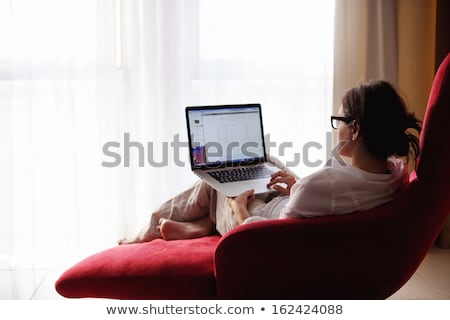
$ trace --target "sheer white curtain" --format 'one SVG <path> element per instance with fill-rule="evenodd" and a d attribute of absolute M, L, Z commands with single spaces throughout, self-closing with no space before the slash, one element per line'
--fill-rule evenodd
<path fill-rule="evenodd" d="M 34 262 L 66 252 L 70 255 L 80 247 L 92 252 L 113 245 L 118 238 L 133 234 L 147 221 L 150 213 L 159 203 L 193 183 L 196 178 L 190 173 L 187 151 L 184 106 L 195 105 L 257 102 L 262 104 L 265 129 L 272 143 L 270 152 L 293 165 L 299 174 L 304 175 L 323 165 L 326 159 L 328 121 L 331 108 L 334 4 L 332 0 L 312 1 L 234 1 L 169 0 L 135 1 L 81 0 L 74 1 L 48 0 L 36 1 L 0 1 L 0 176 L 0 253 L 19 261 L 23 259 Z"/>
<path fill-rule="evenodd" d="M 398 22 L 397 1 L 385 0 L 342 0 L 336 2 L 334 61 L 334 102 L 335 112 L 339 106 L 344 91 L 360 82 L 375 79 L 385 79 L 396 85 L 398 84 L 398 35 L 397 28 Z"/>
<path fill-rule="evenodd" d="M 302 175 L 312 172 L 325 162 L 326 152 L 326 133 L 329 129 L 329 117 L 331 108 L 334 5 L 334 1 L 259 1 L 253 0 L 243 1 L 234 0 L 230 1 L 203 1 L 200 10 L 200 61 L 198 78 L 193 82 L 195 97 L 201 103 L 219 103 L 258 102 L 262 104 L 265 130 L 274 146 L 269 151 L 281 158 Z"/>

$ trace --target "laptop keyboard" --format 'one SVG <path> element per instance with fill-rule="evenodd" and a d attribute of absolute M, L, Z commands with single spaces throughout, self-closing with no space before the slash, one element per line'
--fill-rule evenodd
<path fill-rule="evenodd" d="M 261 179 L 262 178 L 268 177 L 271 175 L 272 171 L 265 166 L 258 166 L 254 167 L 243 167 L 216 171 L 208 172 L 208 174 L 221 183 L 232 182 L 247 180 Z"/>

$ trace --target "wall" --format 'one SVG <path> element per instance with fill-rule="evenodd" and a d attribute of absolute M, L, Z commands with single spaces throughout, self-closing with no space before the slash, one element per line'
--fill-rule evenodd
<path fill-rule="evenodd" d="M 446 0 L 438 0 L 437 3 L 436 26 L 436 43 L 435 66 L 436 71 L 438 67 L 443 60 L 450 51 L 450 19 L 448 19 L 448 15 L 450 12 L 450 1 Z"/>
<path fill-rule="evenodd" d="M 450 19 L 448 19 L 448 14 L 450 11 L 450 1 L 446 0 L 438 0 L 437 3 L 436 30 L 436 43 L 435 66 L 436 71 L 440 64 L 446 56 L 450 51 Z M 437 243 L 440 247 L 445 248 L 450 248 L 450 217 L 449 215 L 447 222 L 442 231 L 438 239 Z"/>
<path fill-rule="evenodd" d="M 407 106 L 415 113 L 418 118 L 423 119 L 424 114 L 435 71 L 435 53 L 436 31 L 436 10 L 437 4 L 436 0 L 398 0 L 398 84 L 399 88 L 407 98 Z"/>

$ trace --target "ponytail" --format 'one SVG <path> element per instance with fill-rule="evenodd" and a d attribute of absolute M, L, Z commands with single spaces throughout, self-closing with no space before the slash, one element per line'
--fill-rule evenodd
<path fill-rule="evenodd" d="M 410 128 L 416 131 L 420 134 L 421 130 L 421 121 L 418 120 L 413 113 L 406 113 L 405 118 L 405 124 L 398 136 L 396 143 L 394 143 L 395 147 L 395 155 L 400 157 L 407 156 L 412 152 L 415 160 L 420 154 L 419 140 L 418 136 L 413 134 L 409 132 Z"/>

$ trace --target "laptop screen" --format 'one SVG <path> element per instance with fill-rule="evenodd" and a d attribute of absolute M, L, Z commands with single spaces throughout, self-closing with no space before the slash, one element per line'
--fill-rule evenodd
<path fill-rule="evenodd" d="M 248 104 L 245 105 L 211 106 L 203 107 L 186 107 L 186 114 L 188 131 L 191 165 L 193 169 L 229 166 L 234 166 L 242 164 L 247 164 L 258 163 L 266 160 L 265 155 L 264 136 L 262 124 L 261 106 L 258 104 Z"/>

